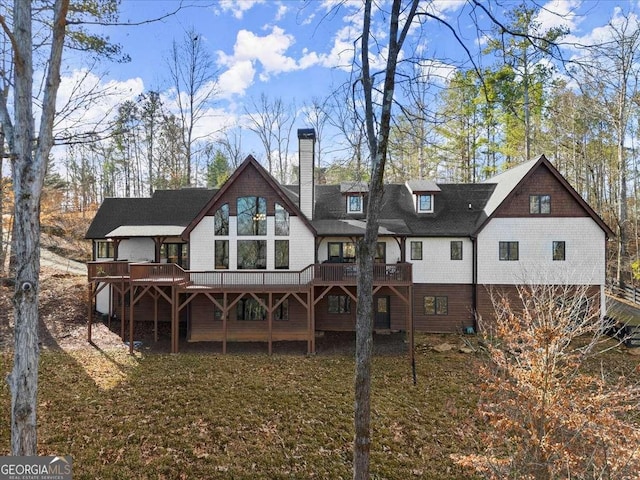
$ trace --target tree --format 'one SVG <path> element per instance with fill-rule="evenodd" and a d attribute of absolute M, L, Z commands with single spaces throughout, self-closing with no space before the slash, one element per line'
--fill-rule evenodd
<path fill-rule="evenodd" d="M 213 160 L 210 160 L 207 165 L 207 179 L 206 186 L 209 188 L 220 188 L 230 175 L 230 170 L 228 161 L 224 154 L 220 150 L 216 150 L 213 156 Z"/>
<path fill-rule="evenodd" d="M 608 478 L 627 479 L 636 478 L 640 463 L 640 430 L 635 413 L 640 395 L 640 389 L 598 360 L 598 354 L 610 347 L 605 345 L 604 333 L 609 326 L 600 314 L 599 295 L 591 297 L 588 288 L 536 285 L 519 288 L 516 298 L 494 297 L 496 323 L 485 325 L 485 343 L 488 347 L 488 359 L 477 374 L 482 381 L 478 413 L 489 427 L 480 432 L 481 454 L 455 456 L 456 460 L 488 479 L 523 478 L 546 480 L 561 478 L 598 479 Z"/>
<path fill-rule="evenodd" d="M 375 89 L 379 87 L 371 70 L 370 57 L 370 46 L 376 42 L 371 28 L 373 0 L 366 0 L 364 6 L 363 30 L 360 44 L 361 52 L 361 74 L 359 80 L 361 84 L 364 101 L 366 133 L 367 140 L 372 159 L 372 169 L 367 206 L 367 218 L 364 238 L 358 244 L 358 263 L 359 273 L 357 287 L 355 395 L 353 479 L 359 480 L 369 479 L 370 448 L 371 440 L 370 435 L 371 407 L 370 403 L 371 379 L 371 363 L 373 340 L 373 265 L 378 237 L 379 219 L 382 204 L 384 172 L 391 125 L 391 112 L 394 100 L 395 78 L 398 60 L 401 50 L 417 11 L 419 0 L 412 0 L 405 8 L 400 0 L 393 0 L 389 20 L 388 43 L 386 52 L 386 62 L 381 85 L 382 92 L 380 105 L 373 102 Z"/>
<path fill-rule="evenodd" d="M 182 43 L 173 42 L 171 51 L 167 61 L 172 85 L 175 91 L 175 99 L 178 109 L 178 116 L 182 130 L 182 140 L 185 156 L 186 185 L 196 183 L 192 175 L 193 161 L 196 155 L 195 146 L 202 137 L 196 135 L 195 127 L 204 117 L 217 90 L 217 81 L 216 72 L 211 68 L 214 64 L 203 44 L 202 36 L 191 27 L 185 33 Z"/>
<path fill-rule="evenodd" d="M 16 254 L 17 262 L 15 290 L 13 298 L 15 329 L 14 367 L 8 379 L 11 390 L 11 449 L 13 455 L 35 455 L 37 450 L 36 421 L 38 365 L 38 306 L 40 255 L 40 201 L 49 153 L 53 143 L 53 125 L 57 93 L 60 81 L 60 68 L 65 37 L 67 12 L 69 7 L 69 0 L 56 0 L 53 6 L 50 46 L 38 134 L 36 135 L 33 117 L 33 47 L 32 30 L 33 16 L 31 0 L 15 0 L 13 14 L 13 31 L 3 17 L 0 22 L 5 33 L 11 40 L 14 59 L 14 95 L 13 118 L 8 108 L 6 95 L 0 103 L 0 113 L 10 152 L 13 156 L 12 169 L 15 202 Z"/>

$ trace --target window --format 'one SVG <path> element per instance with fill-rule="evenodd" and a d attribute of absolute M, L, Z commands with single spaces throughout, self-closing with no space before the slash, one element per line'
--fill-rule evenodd
<path fill-rule="evenodd" d="M 247 196 L 237 198 L 237 231 L 238 235 L 266 235 L 267 227 L 267 216 L 266 199 L 262 197 Z"/>
<path fill-rule="evenodd" d="M 266 240 L 239 240 L 237 243 L 237 269 L 266 269 Z"/>
<path fill-rule="evenodd" d="M 448 296 L 424 296 L 424 311 L 425 315 L 448 315 Z"/>
<path fill-rule="evenodd" d="M 411 260 L 422 260 L 423 258 L 422 246 L 423 247 L 422 241 L 411 241 Z"/>
<path fill-rule="evenodd" d="M 360 195 L 347 195 L 347 213 L 363 213 L 363 197 Z"/>
<path fill-rule="evenodd" d="M 289 213 L 283 206 L 278 203 L 275 203 L 275 236 L 285 236 L 289 235 Z"/>
<path fill-rule="evenodd" d="M 289 240 L 275 240 L 275 269 L 289 269 Z"/>
<path fill-rule="evenodd" d="M 254 298 L 252 297 L 242 299 L 237 303 L 236 314 L 237 321 L 238 320 L 259 321 L 266 320 L 267 312 L 263 304 Z"/>
<path fill-rule="evenodd" d="M 519 258 L 519 242 L 499 242 L 499 260 L 504 261 L 517 261 Z"/>
<path fill-rule="evenodd" d="M 433 196 L 430 194 L 418 194 L 417 197 L 417 211 L 424 213 L 429 213 L 433 212 Z"/>
<path fill-rule="evenodd" d="M 378 242 L 376 246 L 376 254 L 374 260 L 375 263 L 386 263 L 386 243 L 382 242 Z"/>
<path fill-rule="evenodd" d="M 550 214 L 551 199 L 550 195 L 530 195 L 530 214 Z"/>
<path fill-rule="evenodd" d="M 107 241 L 97 241 L 97 258 L 107 258 L 114 259 L 114 243 Z"/>
<path fill-rule="evenodd" d="M 565 259 L 565 241 L 553 241 L 552 247 L 553 251 L 553 261 L 564 261 Z"/>
<path fill-rule="evenodd" d="M 356 248 L 354 243 L 350 242 L 328 242 L 328 261 L 332 263 L 354 263 L 356 260 Z"/>
<path fill-rule="evenodd" d="M 462 260 L 463 258 L 463 242 L 461 241 L 451 241 L 450 244 L 450 259 L 453 260 Z"/>
<path fill-rule="evenodd" d="M 229 235 L 229 204 L 224 204 L 215 212 L 214 217 L 214 231 L 215 235 L 220 236 L 225 236 Z"/>
<path fill-rule="evenodd" d="M 229 240 L 215 240 L 215 269 L 229 269 Z"/>
<path fill-rule="evenodd" d="M 284 321 L 289 320 L 289 306 L 288 299 L 284 299 L 273 311 L 273 319 L 277 321 Z M 276 302 L 277 304 L 277 299 Z"/>
<path fill-rule="evenodd" d="M 351 298 L 347 295 L 328 295 L 328 312 L 334 314 L 347 314 L 351 312 Z"/>
<path fill-rule="evenodd" d="M 161 260 L 165 260 L 169 263 L 173 263 L 178 265 L 185 269 L 188 268 L 188 245 L 185 243 L 165 243 L 161 245 L 160 256 Z"/>

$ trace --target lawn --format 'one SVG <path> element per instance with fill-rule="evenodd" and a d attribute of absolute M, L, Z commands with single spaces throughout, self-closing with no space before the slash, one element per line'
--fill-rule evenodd
<path fill-rule="evenodd" d="M 209 478 L 232 479 L 351 478 L 354 359 L 348 355 L 291 355 L 184 353 L 178 354 L 138 353 L 132 358 L 123 350 L 44 351 L 41 357 L 39 404 L 39 454 L 73 456 L 75 479 L 118 478 L 146 479 Z M 471 452 L 475 447 L 473 433 L 475 428 L 474 355 L 453 352 L 440 353 L 418 348 L 416 359 L 417 383 L 414 387 L 407 355 L 377 355 L 374 362 L 372 416 L 372 477 L 394 479 L 424 478 L 433 479 L 472 479 L 448 458 L 452 452 Z M 10 398 L 5 381 L 0 385 L 0 455 L 9 454 Z M 0 353 L 0 375 L 7 375 L 12 360 L 8 353 Z"/>

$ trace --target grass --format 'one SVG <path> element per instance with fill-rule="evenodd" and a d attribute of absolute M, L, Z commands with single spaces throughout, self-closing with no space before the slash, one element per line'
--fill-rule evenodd
<path fill-rule="evenodd" d="M 343 355 L 320 356 L 276 355 L 148 354 L 127 355 L 123 350 L 87 350 L 64 352 L 42 352 L 39 389 L 39 454 L 73 456 L 75 479 L 116 478 L 146 479 L 203 478 L 230 479 L 351 478 L 354 358 Z M 475 447 L 473 438 L 475 405 L 473 355 L 420 351 L 417 356 L 417 386 L 413 385 L 407 356 L 395 355 L 377 356 L 374 362 L 372 412 L 372 478 L 403 479 L 413 478 L 446 479 L 472 479 L 449 459 L 451 453 L 471 452 Z M 0 388 L 0 455 L 9 454 L 10 400 L 8 388 L 4 382 Z M 7 375 L 12 360 L 8 353 L 1 353 L 0 375 Z"/>

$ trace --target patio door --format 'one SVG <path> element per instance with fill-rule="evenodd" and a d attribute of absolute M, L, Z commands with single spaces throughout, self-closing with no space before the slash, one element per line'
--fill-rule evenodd
<path fill-rule="evenodd" d="M 390 296 L 374 296 L 374 313 L 375 317 L 374 322 L 374 329 L 390 329 Z"/>

